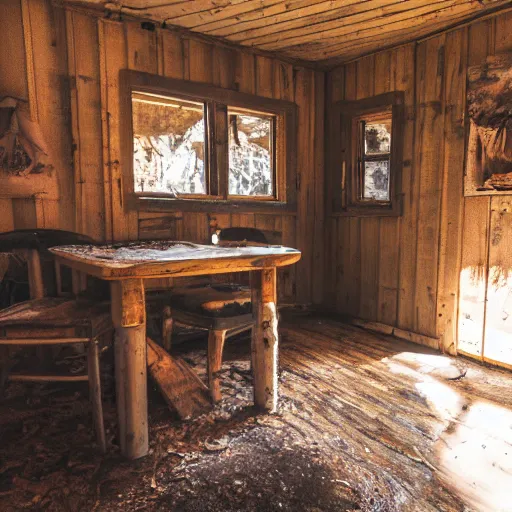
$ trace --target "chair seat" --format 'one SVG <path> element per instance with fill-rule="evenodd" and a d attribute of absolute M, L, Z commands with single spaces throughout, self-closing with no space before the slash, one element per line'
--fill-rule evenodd
<path fill-rule="evenodd" d="M 171 307 L 213 317 L 221 317 L 225 318 L 249 314 L 252 312 L 251 296 L 251 292 L 249 288 L 235 284 L 212 284 L 208 285 L 197 285 L 180 288 L 173 288 L 171 296 Z"/>
<path fill-rule="evenodd" d="M 235 284 L 202 284 L 183 287 L 173 288 L 170 301 L 173 318 L 179 322 L 207 329 L 216 329 L 226 330 L 238 328 L 252 323 L 252 315 L 251 292 L 249 288 Z"/>
<path fill-rule="evenodd" d="M 82 299 L 57 298 L 49 297 L 48 298 L 36 299 L 19 303 L 0 311 L 0 327 L 14 326 L 25 327 L 88 327 L 98 332 L 109 326 L 111 322 L 110 317 L 110 303 L 100 303 Z"/>

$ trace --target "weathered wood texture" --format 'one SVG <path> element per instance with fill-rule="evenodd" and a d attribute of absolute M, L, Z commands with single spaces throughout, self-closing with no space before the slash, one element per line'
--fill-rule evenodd
<path fill-rule="evenodd" d="M 406 121 L 404 147 L 403 194 L 403 215 L 399 218 L 346 218 L 327 214 L 327 228 L 330 235 L 326 242 L 326 305 L 337 312 L 436 339 L 443 350 L 454 354 L 458 340 L 461 351 L 482 357 L 484 332 L 495 339 L 510 336 L 510 327 L 496 312 L 509 310 L 506 291 L 510 289 L 509 275 L 512 268 L 509 231 L 512 221 L 509 195 L 492 198 L 463 196 L 465 145 L 466 72 L 468 66 L 485 61 L 486 56 L 512 50 L 512 14 L 503 14 L 419 43 L 376 54 L 331 71 L 327 77 L 328 86 L 327 106 L 342 99 L 348 100 L 394 90 L 404 90 L 406 100 Z M 509 350 L 501 346 L 502 361 L 511 364 Z M 327 190 L 327 206 L 331 204 L 333 191 Z"/>
<path fill-rule="evenodd" d="M 312 414 L 306 421 L 299 423 L 287 420 L 302 435 L 310 431 L 315 438 L 332 428 L 350 444 L 362 434 L 368 441 L 358 448 L 361 454 L 354 466 L 351 459 L 358 450 L 345 450 L 343 458 L 344 467 L 354 467 L 351 478 L 366 464 L 375 459 L 375 466 L 391 472 L 400 486 L 393 486 L 393 499 L 400 495 L 399 487 L 406 488 L 412 483 L 416 488 L 404 494 L 404 501 L 386 504 L 390 510 L 406 510 L 410 502 L 412 509 L 422 510 L 439 509 L 444 511 L 469 509 L 480 510 L 499 510 L 506 501 L 511 475 L 505 471 L 510 436 L 507 419 L 511 413 L 511 380 L 507 372 L 491 371 L 469 361 L 454 359 L 386 336 L 364 333 L 356 328 L 313 317 L 309 319 L 293 319 L 293 324 L 282 323 L 282 347 L 283 394 L 290 390 L 301 399 L 301 411 L 311 407 Z M 491 416 L 497 444 L 484 442 L 488 434 L 478 426 L 487 424 Z M 338 421 L 334 410 L 338 406 L 343 412 L 343 421 Z M 431 474 L 427 485 L 421 484 L 424 471 Z M 392 461 L 379 450 L 378 445 L 393 454 Z M 354 434 L 338 433 L 346 428 L 353 429 Z M 338 348 L 332 344 L 334 340 L 342 340 Z M 368 476 L 358 477 L 367 483 Z M 318 400 L 312 395 L 320 391 Z M 325 430 L 319 423 L 325 420 Z"/>
<path fill-rule="evenodd" d="M 142 29 L 140 22 L 108 20 L 80 10 L 67 10 L 53 5 L 50 0 L 19 0 L 14 2 L 0 1 L 0 27 L 9 42 L 19 35 L 30 17 L 32 39 L 38 42 L 33 48 L 37 89 L 35 94 L 39 118 L 55 159 L 56 183 L 48 185 L 37 198 L 28 197 L 14 200 L 0 196 L 0 231 L 21 227 L 55 227 L 75 230 L 105 241 L 144 238 L 173 238 L 202 243 L 208 242 L 213 230 L 234 226 L 250 226 L 282 232 L 282 244 L 303 250 L 303 258 L 296 269 L 288 267 L 278 273 L 280 303 L 320 303 L 323 295 L 322 259 L 323 189 L 323 119 L 324 73 L 294 66 L 284 61 L 202 42 L 193 36 L 162 29 L 152 32 Z M 298 129 L 298 212 L 239 213 L 195 212 L 127 212 L 123 205 L 120 133 L 119 92 L 118 84 L 119 70 L 125 68 L 205 83 L 266 97 L 295 101 L 302 115 Z M 10 57 L 11 45 L 4 45 L 0 50 L 2 93 L 27 96 L 28 78 L 22 76 L 25 65 Z M 59 201 L 43 199 L 59 185 Z M 21 5 L 25 7 L 22 26 Z M 22 45 L 16 51 L 22 55 Z"/>
<path fill-rule="evenodd" d="M 147 361 L 150 374 L 156 383 L 168 405 L 177 412 L 181 419 L 188 419 L 207 412 L 212 408 L 207 388 L 192 369 L 183 359 L 171 356 L 160 346 L 151 339 L 147 337 Z"/>
<path fill-rule="evenodd" d="M 185 2 L 148 2 L 144 0 L 127 0 L 118 7 L 114 2 L 109 4 L 116 16 L 120 10 L 124 14 L 141 16 L 210 36 L 221 37 L 229 42 L 278 53 L 288 57 L 310 60 L 323 60 L 331 58 L 347 59 L 411 40 L 438 31 L 476 16 L 480 16 L 492 9 L 509 7 L 508 0 L 410 0 L 406 1 L 388 0 L 347 0 L 336 2 L 321 0 L 254 0 L 238 1 L 192 0 Z M 104 0 L 78 0 L 82 3 L 105 5 Z"/>
<path fill-rule="evenodd" d="M 267 246 L 228 247 L 212 245 L 202 245 L 184 242 L 152 241 L 146 242 L 109 245 L 65 246 L 54 247 L 49 249 L 62 264 L 69 266 L 73 269 L 102 279 L 114 281 L 111 292 L 112 298 L 121 304 L 124 309 L 129 310 L 129 316 L 118 318 L 113 316 L 115 323 L 126 327 L 142 324 L 145 309 L 142 280 L 173 276 L 177 277 L 252 271 L 269 269 L 294 264 L 300 260 L 302 254 L 294 248 Z"/>
<path fill-rule="evenodd" d="M 277 267 L 292 264 L 299 260 L 301 253 L 294 249 L 268 246 L 228 247 L 167 242 L 143 242 L 100 246 L 95 245 L 56 247 L 50 249 L 59 261 L 77 271 L 111 281 L 111 312 L 113 323 L 116 329 L 115 342 L 116 391 L 121 453 L 132 460 L 146 455 L 148 450 L 148 420 L 146 378 L 146 331 L 145 280 L 170 276 L 192 276 L 243 271 L 250 271 L 254 277 L 252 281 L 254 317 L 253 342 L 255 403 L 262 408 L 274 411 L 277 406 L 278 383 L 277 374 L 277 352 L 278 346 L 276 298 Z M 162 372 L 169 371 L 172 361 L 154 354 L 149 361 L 155 378 L 170 402 L 178 400 L 179 391 L 171 400 L 168 381 L 162 379 Z M 182 413 L 188 404 L 180 402 Z M 185 372 L 183 368 L 176 375 Z"/>
<path fill-rule="evenodd" d="M 252 382 L 248 374 L 250 347 L 245 338 L 229 342 L 225 349 L 221 386 L 224 406 L 191 422 L 173 421 L 161 400 L 150 398 L 150 426 L 153 454 L 134 464 L 119 463 L 115 453 L 102 465 L 99 478 L 97 464 L 91 464 L 91 437 L 87 429 L 76 429 L 77 421 L 88 423 L 87 397 L 82 395 L 73 400 L 76 421 L 69 421 L 71 391 L 67 401 L 42 396 L 36 387 L 23 394 L 18 389 L 0 402 L 0 423 L 2 430 L 0 457 L 9 474 L 2 476 L 1 510 L 22 510 L 32 495 L 44 495 L 49 510 L 62 510 L 63 494 L 54 489 L 65 478 L 66 497 L 73 510 L 125 510 L 285 510 L 429 512 L 502 511 L 509 509 L 512 480 L 510 456 L 512 409 L 512 380 L 509 372 L 492 370 L 467 360 L 456 360 L 425 348 L 317 316 L 284 314 L 280 329 L 280 414 L 254 416 L 250 407 Z M 182 343 L 179 350 L 184 357 L 194 361 L 196 371 L 206 372 L 205 344 Z M 43 452 L 46 475 L 59 475 L 41 478 L 41 463 L 34 464 L 34 454 Z M 110 399 L 105 404 L 107 427 L 112 425 Z M 19 434 L 21 421 L 28 425 L 26 434 Z M 40 398 L 27 405 L 27 396 Z M 98 478 L 105 482 L 97 493 Z"/>
<path fill-rule="evenodd" d="M 69 230 L 73 225 L 73 211 L 72 204 L 73 194 L 70 123 L 69 100 L 69 87 L 66 70 L 66 42 L 64 24 L 64 10 L 50 6 L 50 2 L 27 0 L 10 1 L 2 0 L 0 4 L 0 25 L 5 41 L 0 50 L 0 74 L 2 78 L 0 88 L 0 97 L 12 96 L 28 102 L 32 119 L 40 123 L 43 135 L 50 149 L 50 159 L 56 171 L 23 177 L 9 176 L 3 171 L 0 176 L 0 231 L 21 227 L 59 227 Z"/>
<path fill-rule="evenodd" d="M 146 319 L 144 285 L 142 279 L 132 279 L 125 281 L 111 283 L 111 308 L 112 318 L 115 328 L 115 360 L 116 392 L 120 443 L 122 454 L 132 460 L 146 455 L 148 450 L 148 417 L 147 404 L 146 351 Z"/>
<path fill-rule="evenodd" d="M 459 336 L 459 350 L 478 358 L 512 367 L 512 341 L 510 320 L 512 289 L 510 275 L 512 268 L 511 236 L 512 222 L 511 208 L 512 194 L 493 197 L 465 197 L 464 204 L 463 256 L 460 286 Z M 512 51 L 512 15 L 507 15 L 471 26 L 469 31 L 468 52 L 468 66 L 483 63 L 488 56 Z"/>
<path fill-rule="evenodd" d="M 276 270 L 271 268 L 260 271 L 251 272 L 252 303 L 254 319 L 251 348 L 254 379 L 254 399 L 255 405 L 262 409 L 273 412 L 277 409 L 278 391 L 278 343 L 276 297 Z"/>
<path fill-rule="evenodd" d="M 227 330 L 209 330 L 208 343 L 207 366 L 208 381 L 211 397 L 214 402 L 219 402 L 221 399 L 220 382 L 220 378 L 219 374 L 222 366 L 222 356 Z"/>

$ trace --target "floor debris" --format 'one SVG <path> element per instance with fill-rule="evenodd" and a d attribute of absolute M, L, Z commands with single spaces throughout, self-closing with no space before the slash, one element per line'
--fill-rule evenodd
<path fill-rule="evenodd" d="M 118 454 L 112 354 L 108 351 L 103 356 L 105 419 L 110 450 L 104 458 L 96 451 L 86 385 L 10 384 L 0 404 L 0 510 L 8 512 L 23 510 L 72 511 L 190 511 L 213 512 L 258 511 L 328 512 L 335 511 L 431 511 L 456 512 L 486 510 L 472 501 L 472 495 L 454 488 L 450 463 L 457 448 L 455 430 L 463 426 L 467 414 L 475 425 L 471 435 L 479 435 L 475 417 L 470 414 L 477 400 L 512 410 L 511 375 L 466 362 L 467 374 L 464 379 L 446 380 L 446 372 L 437 378 L 435 369 L 453 360 L 426 349 L 370 333 L 326 319 L 303 316 L 281 322 L 280 405 L 277 415 L 260 414 L 253 408 L 249 339 L 242 337 L 227 342 L 221 374 L 223 400 L 210 411 L 190 421 L 182 421 L 172 412 L 150 380 L 150 455 L 129 463 Z M 206 338 L 175 345 L 177 350 L 201 379 L 206 380 Z M 477 446 L 485 453 L 496 453 L 495 439 L 483 438 Z M 435 394 L 440 388 L 443 401 L 437 404 Z"/>

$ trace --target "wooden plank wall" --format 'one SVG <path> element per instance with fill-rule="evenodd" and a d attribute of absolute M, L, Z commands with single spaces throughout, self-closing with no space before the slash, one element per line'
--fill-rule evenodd
<path fill-rule="evenodd" d="M 512 195 L 469 197 L 464 198 L 464 229 L 461 278 L 460 283 L 459 350 L 469 355 L 512 368 Z M 468 37 L 468 65 L 478 65 L 488 56 L 512 51 L 512 15 L 508 14 L 475 24 L 470 27 Z"/>
<path fill-rule="evenodd" d="M 0 21 L 7 43 L 0 48 L 1 95 L 14 95 L 30 100 L 31 111 L 36 115 L 50 145 L 55 168 L 54 180 L 37 196 L 0 196 L 0 230 L 33 226 L 73 229 L 106 241 L 167 236 L 205 242 L 214 228 L 237 225 L 282 231 L 284 244 L 303 249 L 303 260 L 280 274 L 281 301 L 322 304 L 333 311 L 420 335 L 453 353 L 458 334 L 460 350 L 482 358 L 485 335 L 488 340 L 510 335 L 510 315 L 500 314 L 507 306 L 512 260 L 507 234 L 510 230 L 510 196 L 463 197 L 465 79 L 467 66 L 482 61 L 486 56 L 512 49 L 511 14 L 503 14 L 419 43 L 371 55 L 325 74 L 270 58 L 211 44 L 167 30 L 144 31 L 136 21 L 117 22 L 54 6 L 50 0 L 0 0 Z M 299 107 L 298 141 L 299 205 L 294 214 L 198 213 L 175 211 L 163 214 L 123 211 L 119 133 L 118 71 L 125 67 L 208 83 L 261 95 L 295 101 Z M 403 214 L 400 218 L 324 217 L 324 87 L 326 83 L 326 115 L 332 102 L 342 99 L 357 99 L 392 90 L 405 91 L 407 116 L 404 145 Z M 472 333 L 467 340 L 460 333 Z"/>
<path fill-rule="evenodd" d="M 0 47 L 0 97 L 11 96 L 29 102 L 31 117 L 40 123 L 44 137 L 50 147 L 51 159 L 56 171 L 50 175 L 32 175 L 27 177 L 11 178 L 0 176 L 0 231 L 22 228 L 38 227 L 72 229 L 74 225 L 73 219 L 72 142 L 69 128 L 70 120 L 70 102 L 65 47 L 64 12 L 53 8 L 50 3 L 37 0 L 0 0 L 0 25 L 3 35 L 4 42 Z"/>
<path fill-rule="evenodd" d="M 467 66 L 480 62 L 488 55 L 512 49 L 512 15 L 504 14 L 422 41 L 363 58 L 327 73 L 327 105 L 336 101 L 362 98 L 387 91 L 400 90 L 405 91 L 406 115 L 403 179 L 403 215 L 399 218 L 371 218 L 343 217 L 327 212 L 325 305 L 333 311 L 368 321 L 395 327 L 406 332 L 419 334 L 440 345 L 443 350 L 455 353 L 459 319 L 464 317 L 464 301 L 471 302 L 479 332 L 478 340 L 482 344 L 485 319 L 484 305 L 487 297 L 489 307 L 497 293 L 488 279 L 489 261 L 500 260 L 496 268 L 512 270 L 512 255 L 502 247 L 511 242 L 504 237 L 492 236 L 493 230 L 510 231 L 510 196 L 463 198 L 463 185 L 465 146 L 465 95 Z M 461 311 L 459 316 L 459 276 L 464 281 L 461 285 Z M 501 330 L 510 334 L 512 328 L 508 325 Z"/>
<path fill-rule="evenodd" d="M 174 237 L 199 242 L 207 242 L 213 229 L 234 226 L 248 226 L 281 231 L 283 244 L 301 249 L 304 255 L 298 265 L 281 271 L 279 287 L 282 302 L 321 303 L 323 299 L 323 222 L 324 218 L 323 179 L 324 73 L 315 71 L 252 53 L 210 44 L 167 30 L 144 31 L 138 21 L 119 22 L 97 17 L 83 11 L 53 6 L 51 0 L 18 0 L 9 4 L 25 5 L 32 21 L 33 38 L 39 43 L 34 47 L 39 111 L 43 127 L 50 134 L 48 141 L 61 157 L 57 162 L 56 171 L 62 184 L 58 207 L 51 225 L 79 231 L 100 240 L 118 240 L 159 237 Z M 263 96 L 295 101 L 299 108 L 298 141 L 298 169 L 300 186 L 297 211 L 290 213 L 198 213 L 175 211 L 160 213 L 125 211 L 123 207 L 121 167 L 123 163 L 119 140 L 119 69 L 128 68 L 188 80 L 198 81 Z M 7 69 L 1 71 L 3 77 L 15 72 L 13 65 L 9 68 L 3 47 L 0 51 L 0 61 Z M 7 33 L 7 19 L 0 15 L 0 27 Z M 11 229 L 13 222 L 0 223 L 0 229 Z M 18 75 L 13 87 L 20 88 Z"/>

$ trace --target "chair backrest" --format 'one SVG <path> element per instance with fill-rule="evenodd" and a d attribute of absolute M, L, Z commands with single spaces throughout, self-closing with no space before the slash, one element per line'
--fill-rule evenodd
<path fill-rule="evenodd" d="M 229 227 L 221 230 L 218 234 L 218 238 L 219 242 L 249 242 L 263 244 L 267 244 L 269 243 L 264 233 L 260 230 L 255 228 L 247 227 Z"/>
<path fill-rule="evenodd" d="M 59 245 L 80 245 L 93 244 L 96 242 L 91 238 L 84 235 L 68 231 L 52 229 L 20 229 L 0 234 L 0 252 L 11 252 L 18 249 L 34 249 L 40 251 Z"/>
<path fill-rule="evenodd" d="M 31 298 L 42 298 L 45 294 L 45 287 L 41 259 L 52 260 L 51 266 L 53 263 L 53 258 L 47 250 L 52 247 L 60 245 L 76 245 L 95 244 L 94 240 L 84 235 L 68 231 L 51 229 L 22 229 L 4 233 L 0 233 L 0 252 L 17 253 L 22 253 L 28 267 L 28 279 Z M 57 294 L 61 295 L 61 282 L 60 267 L 56 266 L 55 271 Z"/>

